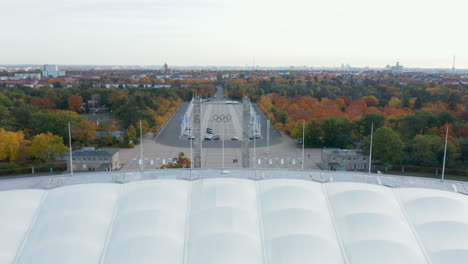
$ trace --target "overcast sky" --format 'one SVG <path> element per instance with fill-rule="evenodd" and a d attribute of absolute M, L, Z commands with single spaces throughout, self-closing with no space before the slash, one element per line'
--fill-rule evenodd
<path fill-rule="evenodd" d="M 468 68 L 468 1 L 464 0 L 289 0 L 274 0 L 0 0 L 0 64 L 115 64 L 160 65 L 166 61 L 170 65 L 251 65 L 255 59 L 255 65 L 270 66 L 298 65 L 319 66 L 338 66 L 343 63 L 355 66 L 383 67 L 396 61 L 408 67 L 441 67 L 450 68 L 455 54 L 457 68 Z"/>

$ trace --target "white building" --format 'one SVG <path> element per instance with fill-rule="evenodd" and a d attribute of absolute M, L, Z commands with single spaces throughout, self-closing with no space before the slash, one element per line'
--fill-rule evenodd
<path fill-rule="evenodd" d="M 41 79 L 41 74 L 37 73 L 16 73 L 15 76 L 16 79 Z"/>
<path fill-rule="evenodd" d="M 57 65 L 44 65 L 44 69 L 42 73 L 42 77 L 45 78 L 55 78 L 63 76 L 65 76 L 65 71 L 60 71 Z"/>

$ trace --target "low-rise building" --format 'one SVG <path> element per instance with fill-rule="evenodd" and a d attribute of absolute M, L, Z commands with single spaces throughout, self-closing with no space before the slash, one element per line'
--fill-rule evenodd
<path fill-rule="evenodd" d="M 368 170 L 368 156 L 364 154 L 363 150 L 355 149 L 322 149 L 321 154 L 321 168 L 325 170 L 342 171 L 364 171 Z"/>
<path fill-rule="evenodd" d="M 109 171 L 116 170 L 120 168 L 119 154 L 119 150 L 106 150 L 90 148 L 85 148 L 85 149 L 73 151 L 72 154 L 73 158 L 73 171 Z M 67 157 L 67 170 L 70 170 L 70 166 L 69 157 Z"/>

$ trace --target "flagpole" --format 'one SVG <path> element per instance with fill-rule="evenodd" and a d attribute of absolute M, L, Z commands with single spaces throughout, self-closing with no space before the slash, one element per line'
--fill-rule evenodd
<path fill-rule="evenodd" d="M 191 168 L 193 168 L 193 140 L 196 140 L 193 138 L 192 140 L 192 128 L 190 128 L 190 118 L 189 120 L 189 125 L 190 131 L 189 135 L 190 147 L 190 156 L 191 164 Z"/>
<path fill-rule="evenodd" d="M 370 147 L 369 162 L 369 176 L 371 173 L 371 164 L 372 156 L 373 140 L 373 123 L 372 121 L 371 130 L 371 138 Z"/>
<path fill-rule="evenodd" d="M 303 130 L 302 145 L 302 170 L 304 170 L 304 156 L 305 140 L 305 120 L 303 120 Z"/>
<path fill-rule="evenodd" d="M 221 139 L 222 141 L 222 169 L 224 170 L 225 155 L 224 148 L 225 132 L 225 123 L 223 119 L 222 128 L 222 134 L 223 138 Z M 223 111 L 224 112 L 226 112 L 225 105 L 222 105 Z"/>
<path fill-rule="evenodd" d="M 442 176 L 441 180 L 444 181 L 445 166 L 446 162 L 447 143 L 448 141 L 448 124 L 446 124 L 446 134 L 445 139 L 444 156 L 443 161 Z"/>
<path fill-rule="evenodd" d="M 143 162 L 144 164 L 143 155 L 143 146 L 142 129 L 142 124 L 141 120 L 139 121 L 140 125 L 140 155 L 141 165 L 140 163 L 141 171 L 145 170 L 144 169 L 144 167 Z"/>
<path fill-rule="evenodd" d="M 72 153 L 71 136 L 71 126 L 70 122 L 68 122 L 69 142 L 69 152 L 70 166 L 71 176 L 73 176 L 73 168 Z"/>
<path fill-rule="evenodd" d="M 256 140 L 255 127 L 253 132 L 252 130 L 254 145 L 254 154 L 253 152 L 254 156 L 254 171 L 256 168 L 256 161 L 257 163 L 256 158 Z M 255 122 L 254 123 L 255 125 Z"/>
<path fill-rule="evenodd" d="M 267 123 L 267 132 L 266 130 L 267 134 L 267 154 L 269 154 L 270 150 L 270 141 L 269 143 L 270 139 L 270 121 L 268 118 Z"/>

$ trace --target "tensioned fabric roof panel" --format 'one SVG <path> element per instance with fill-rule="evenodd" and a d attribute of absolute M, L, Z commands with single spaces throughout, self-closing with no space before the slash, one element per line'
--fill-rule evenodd
<path fill-rule="evenodd" d="M 115 263 L 214 264 L 222 263 L 265 264 L 328 263 L 333 264 L 400 263 L 465 264 L 468 257 L 468 197 L 458 193 L 422 188 L 391 188 L 380 185 L 348 182 L 319 182 L 295 179 L 275 179 L 253 180 L 238 177 L 228 178 L 217 177 L 199 180 L 171 179 L 138 180 L 123 184 L 111 183 L 91 183 L 36 190 L 29 189 L 0 191 L 0 264 L 50 264 Z"/>
<path fill-rule="evenodd" d="M 468 263 L 468 197 L 459 195 L 454 193 L 415 188 L 402 188 L 397 190 L 399 196 L 403 203 L 409 218 L 415 227 L 423 244 L 430 256 L 433 264 L 443 264 L 447 263 L 460 264 L 464 264 Z"/>

